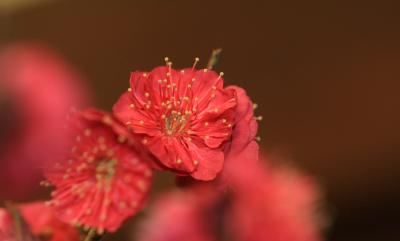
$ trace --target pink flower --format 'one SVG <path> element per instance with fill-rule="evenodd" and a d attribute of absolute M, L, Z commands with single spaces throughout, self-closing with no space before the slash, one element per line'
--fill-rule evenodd
<path fill-rule="evenodd" d="M 226 89 L 234 90 L 237 98 L 237 104 L 235 108 L 235 117 L 233 125 L 232 136 L 230 140 L 224 144 L 224 149 L 225 161 L 223 169 L 215 183 L 223 189 L 229 184 L 231 176 L 230 177 L 231 169 L 239 166 L 243 168 L 250 164 L 253 165 L 258 162 L 259 146 L 255 139 L 256 137 L 258 126 L 257 120 L 262 117 L 254 117 L 253 108 L 254 110 L 254 105 L 250 98 L 247 95 L 244 89 L 236 86 L 230 86 Z M 177 186 L 184 186 L 197 185 L 200 183 L 189 177 L 177 176 Z"/>
<path fill-rule="evenodd" d="M 312 179 L 292 169 L 277 167 L 270 167 L 266 168 L 259 164 L 251 166 L 244 171 L 239 167 L 235 169 L 236 173 L 231 176 L 232 187 L 236 190 L 234 200 L 232 203 L 231 212 L 227 216 L 228 224 L 232 230 L 236 230 L 235 235 L 239 240 L 248 241 L 262 241 L 266 240 L 275 241 L 316 241 L 321 240 L 319 232 L 321 219 L 318 219 L 317 201 L 320 199 L 317 187 Z"/>
<path fill-rule="evenodd" d="M 237 98 L 237 105 L 235 111 L 235 121 L 232 136 L 232 140 L 226 144 L 224 151 L 225 151 L 225 166 L 221 176 L 220 184 L 224 186 L 228 183 L 230 178 L 229 173 L 230 173 L 229 169 L 234 168 L 239 166 L 243 168 L 250 163 L 253 164 L 258 161 L 259 147 L 255 139 L 257 134 L 258 124 L 253 112 L 254 104 L 247 95 L 245 90 L 236 86 L 231 86 L 227 88 L 235 91 Z"/>
<path fill-rule="evenodd" d="M 139 241 L 165 241 L 206 240 L 265 241 L 316 241 L 321 240 L 319 232 L 319 221 L 317 217 L 316 202 L 319 197 L 315 184 L 310 178 L 286 168 L 265 166 L 253 162 L 253 164 L 246 165 L 246 169 L 240 168 L 231 168 L 239 173 L 230 173 L 230 191 L 222 192 L 214 185 L 193 186 L 184 192 L 174 192 L 161 197 L 150 212 L 148 217 L 139 233 Z"/>
<path fill-rule="evenodd" d="M 51 204 L 60 218 L 66 222 L 96 229 L 101 234 L 104 230 L 115 232 L 125 219 L 133 215 L 142 207 L 149 190 L 152 175 L 152 171 L 147 163 L 147 154 L 143 153 L 134 136 L 127 132 L 125 128 L 108 114 L 94 109 L 90 109 L 73 115 L 70 124 L 76 139 L 65 159 L 45 170 L 47 178 L 55 187 L 55 191 L 53 191 Z"/>
<path fill-rule="evenodd" d="M 54 212 L 51 208 L 46 206 L 43 202 L 36 202 L 24 204 L 19 206 L 22 216 L 29 226 L 33 234 L 38 237 L 42 240 L 49 241 L 79 241 L 79 234 L 77 230 L 73 227 L 59 220 L 56 216 Z"/>
<path fill-rule="evenodd" d="M 137 240 L 142 241 L 167 241 L 171 240 L 178 241 L 217 241 L 214 234 L 205 221 L 206 215 L 206 211 L 212 207 L 218 197 L 217 193 L 211 189 L 205 188 L 196 188 L 188 192 L 178 192 L 178 191 L 165 194 L 158 199 L 151 209 L 149 218 L 141 223 Z"/>
<path fill-rule="evenodd" d="M 78 75 L 68 67 L 66 63 L 54 53 L 46 48 L 30 44 L 19 44 L 7 47 L 0 52 L 0 178 L 0 199 L 24 198 L 34 190 L 41 177 L 39 167 L 55 158 L 63 149 L 66 137 L 62 127 L 65 116 L 72 106 L 80 106 L 86 102 L 86 92 Z"/>
<path fill-rule="evenodd" d="M 225 142 L 230 139 L 235 118 L 235 108 L 237 101 L 234 89 L 225 89 L 223 85 L 223 79 L 213 71 L 207 70 L 185 69 L 177 71 L 169 67 L 158 67 L 148 73 L 142 72 L 132 72 L 130 82 L 130 87 L 127 92 L 123 94 L 113 108 L 114 114 L 134 132 L 143 136 L 143 141 L 151 152 L 159 160 L 159 164 L 164 168 L 172 170 L 181 175 L 190 175 L 196 179 L 203 180 L 211 180 L 221 171 L 224 161 L 224 152 L 223 147 Z"/>

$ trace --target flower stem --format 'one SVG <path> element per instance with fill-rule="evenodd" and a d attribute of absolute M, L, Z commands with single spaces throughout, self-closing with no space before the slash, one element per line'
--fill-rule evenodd
<path fill-rule="evenodd" d="M 15 233 L 15 240 L 18 241 L 36 241 L 38 240 L 32 233 L 22 216 L 20 212 L 14 203 L 7 201 L 3 204 L 5 204 L 5 208 L 11 216 L 14 227 Z"/>
<path fill-rule="evenodd" d="M 23 240 L 22 229 L 22 225 L 20 215 L 15 206 L 10 202 L 6 204 L 6 208 L 7 208 L 12 217 L 13 222 L 17 240 L 21 241 Z"/>
<path fill-rule="evenodd" d="M 84 241 L 89 241 L 100 240 L 101 238 L 102 237 L 98 237 L 96 234 L 96 229 L 92 228 L 91 228 L 87 234 L 84 239 Z"/>

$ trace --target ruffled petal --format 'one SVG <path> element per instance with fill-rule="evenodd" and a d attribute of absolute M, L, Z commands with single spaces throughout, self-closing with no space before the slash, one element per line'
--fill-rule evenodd
<path fill-rule="evenodd" d="M 141 107 L 134 103 L 132 96 L 130 92 L 125 92 L 127 93 L 122 94 L 118 101 L 114 104 L 113 108 L 113 112 L 116 117 L 127 126 L 132 128 L 135 133 L 146 134 L 151 136 L 160 135 L 160 130 L 159 123 L 150 115 L 145 111 L 143 107 Z"/>
<path fill-rule="evenodd" d="M 191 154 L 189 150 L 189 145 L 187 145 L 191 142 L 181 138 L 176 138 L 163 136 L 161 137 L 153 138 L 147 142 L 147 146 L 152 153 L 158 158 L 163 165 L 178 172 L 187 173 L 193 172 L 195 168 Z"/>
<path fill-rule="evenodd" d="M 194 144 L 194 142 L 189 142 L 189 149 L 192 157 L 197 165 L 196 170 L 190 174 L 193 178 L 206 181 L 214 179 L 216 176 L 222 169 L 224 161 L 224 155 L 222 151 L 217 149 L 213 149 L 206 147 L 201 147 Z"/>

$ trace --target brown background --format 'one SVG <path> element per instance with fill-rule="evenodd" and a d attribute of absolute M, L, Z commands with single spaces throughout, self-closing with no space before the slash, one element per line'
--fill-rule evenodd
<path fill-rule="evenodd" d="M 211 49 L 217 47 L 224 48 L 223 56 L 217 70 L 224 71 L 227 84 L 236 84 L 244 86 L 259 105 L 258 113 L 264 116 L 260 132 L 264 149 L 292 160 L 299 166 L 317 176 L 324 187 L 334 221 L 327 238 L 334 241 L 381 240 L 400 240 L 400 95 L 400 4 L 395 1 L 275 1 L 212 1 L 150 0 L 132 1 L 81 0 L 77 1 L 55 1 L 0 17 L 0 43 L 4 44 L 16 40 L 34 40 L 43 42 L 55 48 L 69 60 L 89 81 L 94 90 L 98 106 L 109 109 L 128 84 L 129 71 L 137 69 L 147 70 L 163 63 L 163 56 L 169 56 L 177 68 L 191 65 L 194 57 L 198 56 L 204 66 Z"/>

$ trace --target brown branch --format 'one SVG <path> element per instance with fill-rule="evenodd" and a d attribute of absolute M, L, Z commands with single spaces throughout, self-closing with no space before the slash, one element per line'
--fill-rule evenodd
<path fill-rule="evenodd" d="M 102 239 L 103 235 L 99 235 L 97 234 L 97 230 L 94 228 L 90 228 L 84 239 L 84 241 L 100 241 Z"/>

